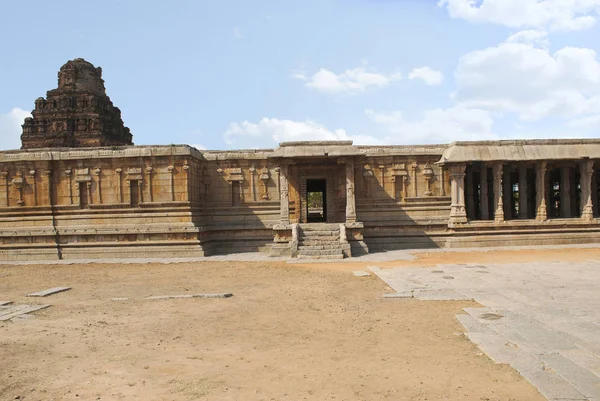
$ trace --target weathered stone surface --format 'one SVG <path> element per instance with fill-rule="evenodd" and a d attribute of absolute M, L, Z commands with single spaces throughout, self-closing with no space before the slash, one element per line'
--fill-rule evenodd
<path fill-rule="evenodd" d="M 47 92 L 46 98 L 38 98 L 35 102 L 35 108 L 32 112 L 32 117 L 26 119 L 23 125 L 22 149 L 57 147 L 87 147 L 132 145 L 132 137 L 128 128 L 123 125 L 120 110 L 113 105 L 110 99 L 106 94 L 102 77 L 102 69 L 94 66 L 83 59 L 78 58 L 67 62 L 60 70 L 58 74 L 58 88 Z"/>
<path fill-rule="evenodd" d="M 55 287 L 53 288 L 52 288 L 37 292 L 28 294 L 27 296 L 30 297 L 44 297 L 58 293 L 70 290 L 72 288 L 70 287 Z"/>
<path fill-rule="evenodd" d="M 456 292 L 487 306 L 480 308 L 463 308 L 466 313 L 455 316 L 465 327 L 465 335 L 476 344 L 495 362 L 509 364 L 534 385 L 550 400 L 600 400 L 600 340 L 597 323 L 600 319 L 600 272 L 598 268 L 599 261 L 578 262 L 554 262 L 472 265 L 449 265 L 437 266 L 447 273 L 451 273 L 455 280 L 445 280 L 438 274 L 432 274 L 432 269 L 414 268 L 380 269 L 375 266 L 369 268 L 400 294 L 408 294 L 410 286 L 423 284 L 428 288 L 411 290 L 416 298 L 423 294 Z M 477 274 L 481 271 L 488 271 L 487 275 Z"/>
<path fill-rule="evenodd" d="M 38 305 L 21 304 L 15 305 L 5 306 L 0 308 L 0 321 L 5 321 L 26 314 L 42 309 L 49 307 L 51 305 Z"/>
<path fill-rule="evenodd" d="M 145 298 L 151 300 L 168 299 L 178 299 L 201 298 L 228 298 L 234 295 L 230 293 L 216 293 L 214 294 L 194 294 L 174 295 L 152 296 Z"/>

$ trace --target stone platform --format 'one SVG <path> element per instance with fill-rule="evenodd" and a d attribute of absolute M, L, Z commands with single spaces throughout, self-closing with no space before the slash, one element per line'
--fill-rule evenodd
<path fill-rule="evenodd" d="M 509 364 L 534 385 L 550 400 L 600 400 L 600 260 L 591 260 L 583 263 L 559 262 L 542 262 L 534 263 L 439 265 L 434 268 L 404 268 L 382 269 L 371 267 L 375 273 L 396 291 L 396 297 L 429 300 L 473 299 L 485 307 L 479 308 L 465 308 L 466 314 L 456 315 L 465 328 L 465 335 L 475 343 L 496 362 Z M 402 302 L 402 299 L 390 300 L 390 302 Z"/>

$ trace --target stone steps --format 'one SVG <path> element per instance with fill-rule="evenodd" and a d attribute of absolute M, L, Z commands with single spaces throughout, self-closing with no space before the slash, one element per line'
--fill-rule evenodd
<path fill-rule="evenodd" d="M 299 250 L 318 250 L 337 249 L 342 249 L 342 248 L 339 243 L 319 243 L 321 244 L 307 245 L 299 245 Z"/>
<path fill-rule="evenodd" d="M 313 237 L 309 237 L 303 238 L 305 237 L 300 236 L 299 241 L 299 243 L 304 243 L 307 245 L 316 245 L 324 243 L 339 243 L 339 239 L 340 240 L 339 236 L 331 236 Z"/>
<path fill-rule="evenodd" d="M 302 224 L 300 225 L 300 229 L 304 231 L 321 231 L 325 230 L 334 231 L 338 231 L 339 233 L 339 224 L 317 223 L 310 223 L 306 224 Z"/>
<path fill-rule="evenodd" d="M 340 229 L 339 224 L 310 223 L 312 224 L 303 224 L 299 227 L 298 250 L 297 258 L 301 259 L 344 259 L 344 250 L 343 245 L 340 241 Z"/>
<path fill-rule="evenodd" d="M 333 230 L 305 231 L 301 230 L 300 234 L 301 236 L 309 238 L 314 237 L 333 236 L 339 238 L 340 234 L 339 230 L 335 231 Z"/>
<path fill-rule="evenodd" d="M 344 255 L 340 253 L 341 254 L 327 255 L 321 255 L 317 256 L 307 255 L 302 255 L 300 254 L 296 257 L 299 259 L 343 259 Z"/>

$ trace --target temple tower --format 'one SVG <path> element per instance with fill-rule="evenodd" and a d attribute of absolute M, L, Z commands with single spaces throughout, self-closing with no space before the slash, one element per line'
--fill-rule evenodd
<path fill-rule="evenodd" d="M 63 65 L 58 73 L 58 88 L 48 91 L 45 99 L 40 96 L 35 102 L 35 108 L 32 112 L 32 117 L 26 118 L 23 125 L 22 144 L 22 149 L 54 147 L 87 147 L 133 145 L 130 129 L 124 126 L 119 108 L 115 107 L 110 99 L 106 94 L 101 67 L 95 67 L 90 63 L 81 58 L 76 58 Z"/>

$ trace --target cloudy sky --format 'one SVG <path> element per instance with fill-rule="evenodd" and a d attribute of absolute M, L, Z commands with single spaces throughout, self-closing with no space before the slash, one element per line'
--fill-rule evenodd
<path fill-rule="evenodd" d="M 103 69 L 107 91 L 133 133 L 135 144 L 187 143 L 211 149 L 274 147 L 283 140 L 350 139 L 359 144 L 384 144 L 445 143 L 457 140 L 575 137 L 596 137 L 600 131 L 600 22 L 600 0 L 252 0 L 186 1 L 112 0 L 100 1 L 3 1 L 0 8 L 0 149 L 19 148 L 20 125 L 33 107 L 34 100 L 57 85 L 57 70 L 69 59 L 82 57 Z"/>

